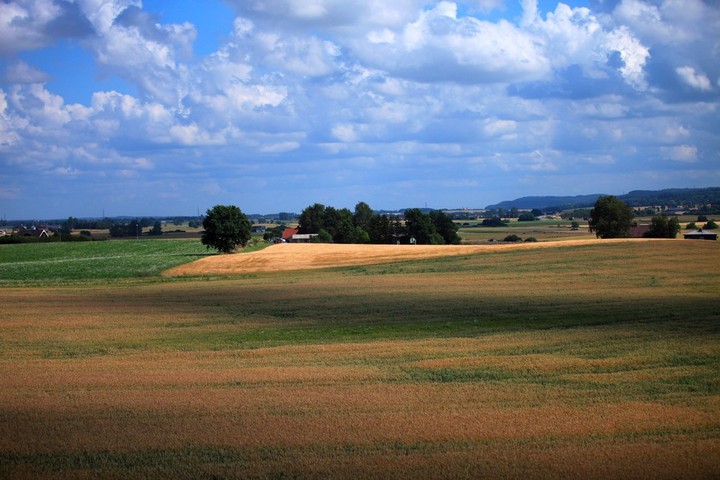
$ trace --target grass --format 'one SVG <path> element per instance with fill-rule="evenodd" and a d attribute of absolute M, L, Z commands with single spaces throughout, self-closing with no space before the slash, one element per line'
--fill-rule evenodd
<path fill-rule="evenodd" d="M 720 251 L 714 243 L 676 241 L 627 243 L 485 253 L 469 256 L 307 272 L 271 273 L 224 279 L 100 283 L 97 279 L 67 285 L 26 285 L 28 278 L 5 284 L 0 312 L 0 478 L 108 477 L 113 478 L 712 478 L 720 475 L 720 315 L 716 306 L 720 293 Z"/>
<path fill-rule="evenodd" d="M 552 241 L 578 239 L 588 239 L 595 238 L 595 234 L 589 233 L 586 222 L 580 220 L 581 224 L 578 230 L 571 230 L 571 221 L 560 219 L 555 220 L 540 220 L 527 222 L 511 221 L 504 227 L 483 227 L 477 222 L 468 222 L 471 226 L 461 226 L 458 232 L 464 243 L 482 243 L 490 241 L 502 241 L 506 236 L 515 234 L 525 240 L 531 236 L 539 241 Z"/>
<path fill-rule="evenodd" d="M 3 273 L 0 285 L 11 285 L 21 283 L 37 283 L 121 279 L 143 277 L 157 277 L 161 271 L 208 254 L 207 250 L 199 241 L 181 240 L 154 240 L 136 240 L 89 242 L 44 243 L 31 244 L 0 245 L 0 261 Z"/>

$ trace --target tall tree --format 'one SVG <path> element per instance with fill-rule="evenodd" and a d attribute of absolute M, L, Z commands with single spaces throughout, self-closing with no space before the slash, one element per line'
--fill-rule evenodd
<path fill-rule="evenodd" d="M 597 238 L 620 238 L 629 237 L 630 228 L 634 214 L 630 207 L 615 196 L 603 196 L 598 198 L 594 206 L 590 213 L 589 226 L 589 231 L 596 233 Z"/>
<path fill-rule="evenodd" d="M 299 233 L 306 234 L 313 234 L 317 233 L 326 226 L 324 222 L 326 206 L 316 203 L 310 206 L 309 206 L 302 211 L 299 220 Z"/>
<path fill-rule="evenodd" d="M 163 234 L 162 228 L 162 224 L 160 220 L 156 220 L 153 225 L 153 227 L 149 233 L 149 235 L 158 236 Z"/>
<path fill-rule="evenodd" d="M 356 204 L 353 216 L 354 225 L 367 231 L 369 227 L 374 215 L 373 211 L 367 203 L 363 202 L 360 202 Z"/>
<path fill-rule="evenodd" d="M 434 225 L 429 215 L 424 214 L 420 209 L 416 208 L 412 209 L 409 209 L 404 212 L 406 227 L 408 236 L 419 244 L 431 244 L 438 243 L 434 234 L 437 233 Z"/>
<path fill-rule="evenodd" d="M 453 222 L 452 218 L 440 210 L 434 210 L 429 213 L 430 218 L 434 224 L 436 232 L 442 237 L 445 244 L 460 244 L 460 238 L 457 233 L 459 227 Z"/>
<path fill-rule="evenodd" d="M 651 220 L 651 225 L 649 230 L 644 235 L 644 237 L 653 238 L 675 238 L 680 230 L 680 225 L 677 217 L 670 218 L 664 214 L 655 215 Z"/>
<path fill-rule="evenodd" d="M 250 222 L 244 213 L 236 206 L 217 205 L 208 210 L 203 222 L 204 231 L 201 238 L 202 244 L 206 245 L 208 249 L 212 247 L 223 253 L 231 253 L 238 245 L 243 246 L 251 239 L 251 226 Z"/>
<path fill-rule="evenodd" d="M 368 227 L 368 232 L 371 244 L 391 244 L 396 242 L 394 226 L 390 218 L 386 215 L 377 215 L 372 218 Z"/>

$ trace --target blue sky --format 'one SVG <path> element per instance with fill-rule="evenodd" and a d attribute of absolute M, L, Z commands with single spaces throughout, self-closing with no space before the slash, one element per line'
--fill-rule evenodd
<path fill-rule="evenodd" d="M 715 0 L 589 0 L 585 1 L 477 0 L 462 2 L 412 0 L 6 0 L 0 3 L 0 218 L 29 219 L 131 215 L 193 215 L 217 204 L 235 204 L 247 213 L 298 212 L 314 202 L 352 209 L 360 200 L 377 209 L 477 207 L 526 195 L 622 194 L 633 189 L 720 186 L 720 7 Z"/>

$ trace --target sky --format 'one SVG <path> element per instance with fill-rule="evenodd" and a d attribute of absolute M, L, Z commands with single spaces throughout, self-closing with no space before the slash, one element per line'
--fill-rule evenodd
<path fill-rule="evenodd" d="M 217 204 L 239 206 L 244 213 L 299 212 L 314 203 L 352 210 L 360 200 L 379 210 L 418 207 L 473 208 L 528 195 L 622 194 L 637 189 L 720 186 L 720 3 L 716 0 L 475 0 L 469 1 L 383 0 L 0 0 L 0 219 L 22 219 L 116 216 L 197 215 Z"/>

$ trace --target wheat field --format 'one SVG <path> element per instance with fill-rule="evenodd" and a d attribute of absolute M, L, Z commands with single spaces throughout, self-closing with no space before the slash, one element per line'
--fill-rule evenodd
<path fill-rule="evenodd" d="M 504 249 L 345 264 L 346 268 L 298 268 L 315 254 L 298 246 L 292 257 L 273 260 L 291 269 L 243 269 L 194 277 L 170 276 L 154 281 L 0 289 L 0 478 L 717 478 L 720 474 L 720 271 L 720 251 L 715 243 L 668 241 L 594 243 L 537 248 Z M 239 255 L 211 257 L 235 263 Z"/>

